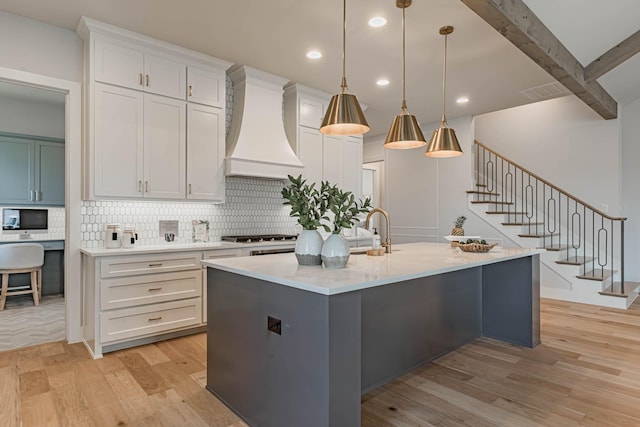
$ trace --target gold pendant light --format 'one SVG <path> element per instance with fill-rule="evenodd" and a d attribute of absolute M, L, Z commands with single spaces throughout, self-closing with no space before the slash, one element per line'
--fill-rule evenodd
<path fill-rule="evenodd" d="M 369 127 L 366 119 L 358 101 L 355 95 L 347 93 L 348 89 L 346 79 L 346 0 L 343 0 L 343 36 L 341 93 L 337 94 L 332 97 L 321 125 L 320 132 L 329 135 L 360 135 L 369 131 Z"/>
<path fill-rule="evenodd" d="M 442 158 L 459 156 L 463 154 L 457 139 L 454 129 L 449 127 L 446 120 L 445 109 L 446 81 L 446 69 L 447 47 L 447 36 L 453 32 L 454 28 L 451 26 L 445 26 L 439 29 L 440 34 L 445 36 L 444 54 L 443 77 L 442 119 L 440 128 L 436 129 L 433 133 L 426 151 L 425 156 Z"/>
<path fill-rule="evenodd" d="M 426 141 L 422 132 L 414 115 L 408 113 L 406 101 L 406 89 L 405 40 L 405 9 L 411 5 L 412 0 L 396 0 L 396 6 L 402 9 L 402 31 L 403 35 L 402 42 L 402 62 L 403 76 L 402 80 L 403 88 L 403 98 L 401 108 L 401 113 L 394 118 L 384 144 L 384 148 L 399 149 L 407 149 L 420 147 L 426 145 Z"/>

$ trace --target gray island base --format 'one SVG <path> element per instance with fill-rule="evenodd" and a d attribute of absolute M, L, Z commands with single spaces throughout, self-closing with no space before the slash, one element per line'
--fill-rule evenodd
<path fill-rule="evenodd" d="M 360 403 L 361 395 L 475 339 L 484 336 L 528 347 L 539 345 L 539 258 L 537 250 L 510 250 L 494 254 L 462 254 L 444 245 L 422 244 L 397 245 L 399 252 L 382 257 L 352 256 L 348 268 L 338 272 L 312 267 L 291 266 L 293 253 L 261 257 L 257 265 L 249 266 L 248 259 L 208 261 L 207 388 L 251 426 L 272 427 L 360 427 Z M 281 321 L 280 334 L 268 330 L 268 317 Z M 420 266 L 421 254 L 431 257 L 431 267 Z M 434 253 L 440 253 L 441 263 L 434 259 Z M 278 278 L 272 271 L 283 271 Z"/>

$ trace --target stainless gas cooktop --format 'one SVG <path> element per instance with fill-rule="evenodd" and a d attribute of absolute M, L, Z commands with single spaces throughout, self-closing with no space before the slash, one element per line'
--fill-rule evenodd
<path fill-rule="evenodd" d="M 277 241 L 294 241 L 297 239 L 297 235 L 273 234 L 265 234 L 263 235 L 249 235 L 227 236 L 222 236 L 220 240 L 224 241 L 242 243 L 262 242 Z"/>

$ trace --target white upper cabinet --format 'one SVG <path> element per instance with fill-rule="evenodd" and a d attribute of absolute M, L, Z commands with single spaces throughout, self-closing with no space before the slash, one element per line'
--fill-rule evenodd
<path fill-rule="evenodd" d="M 285 87 L 284 113 L 285 128 L 290 144 L 304 166 L 303 177 L 312 182 L 328 181 L 332 184 L 337 184 L 341 189 L 352 192 L 357 198 L 362 197 L 361 180 L 363 140 L 363 136 L 338 136 L 321 134 L 319 130 L 325 109 L 331 96 L 318 91 L 295 83 L 291 83 Z"/>
<path fill-rule="evenodd" d="M 143 191 L 143 93 L 103 84 L 95 84 L 94 141 L 92 147 L 94 151 L 92 170 L 95 183 L 95 197 L 143 197 Z"/>
<path fill-rule="evenodd" d="M 299 125 L 315 129 L 319 129 L 323 119 L 324 112 L 326 107 L 325 103 L 318 99 L 307 97 L 301 97 L 299 100 Z"/>
<path fill-rule="evenodd" d="M 219 107 L 224 107 L 225 100 L 223 95 L 225 92 L 225 72 L 216 73 L 209 70 L 203 70 L 194 66 L 189 66 L 187 70 L 187 100 L 190 102 Z"/>
<path fill-rule="evenodd" d="M 201 105 L 189 103 L 187 107 L 187 199 L 199 200 L 224 201 L 224 153 L 225 118 L 222 109 Z"/>
<path fill-rule="evenodd" d="M 144 196 L 153 198 L 174 199 L 185 199 L 186 159 L 186 106 L 184 102 L 159 96 L 144 94 Z"/>
<path fill-rule="evenodd" d="M 225 72 L 231 63 L 83 17 L 80 21 L 77 31 L 84 41 L 86 99 L 83 194 L 84 198 L 132 199 L 209 200 L 220 202 L 224 201 L 224 179 L 222 173 L 225 144 L 224 133 L 226 85 Z"/>
<path fill-rule="evenodd" d="M 186 92 L 186 65 L 178 61 L 165 57 L 146 53 L 139 48 L 132 47 L 122 43 L 115 43 L 110 41 L 98 39 L 95 43 L 95 80 L 106 83 L 180 99 L 184 99 Z"/>

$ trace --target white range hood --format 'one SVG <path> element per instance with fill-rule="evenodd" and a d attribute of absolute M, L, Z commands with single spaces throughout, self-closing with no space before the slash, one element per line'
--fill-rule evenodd
<path fill-rule="evenodd" d="M 228 73 L 233 83 L 233 105 L 231 126 L 227 140 L 227 156 L 225 160 L 225 175 L 230 176 L 244 176 L 275 179 L 287 179 L 287 175 L 297 176 L 302 173 L 304 167 L 293 151 L 285 134 L 283 120 L 283 87 L 287 80 L 247 66 L 237 66 L 230 69 Z"/>

